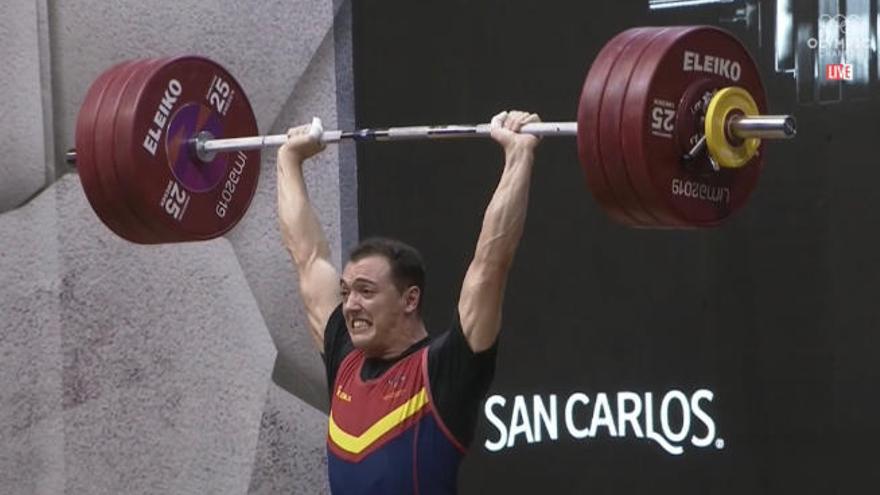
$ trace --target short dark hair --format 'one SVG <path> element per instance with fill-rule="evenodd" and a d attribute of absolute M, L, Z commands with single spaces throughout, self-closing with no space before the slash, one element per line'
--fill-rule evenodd
<path fill-rule="evenodd" d="M 403 293 L 407 288 L 414 285 L 420 289 L 420 296 L 417 307 L 420 311 L 424 299 L 426 278 L 424 262 L 421 255 L 417 249 L 399 240 L 381 237 L 371 237 L 360 242 L 350 253 L 349 260 L 353 263 L 369 256 L 377 255 L 385 257 L 390 264 L 392 280 L 399 292 Z"/>

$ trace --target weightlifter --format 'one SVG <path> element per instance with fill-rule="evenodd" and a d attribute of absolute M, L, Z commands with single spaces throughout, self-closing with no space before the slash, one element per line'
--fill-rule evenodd
<path fill-rule="evenodd" d="M 486 211 L 474 255 L 463 281 L 456 314 L 445 332 L 431 339 L 419 312 L 425 289 L 425 271 L 419 252 L 400 241 L 380 238 L 367 239 L 354 248 L 340 278 L 332 263 L 328 243 L 309 199 L 303 177 L 303 162 L 323 149 L 318 138 L 309 135 L 309 125 L 290 129 L 277 157 L 278 208 L 282 237 L 299 275 L 299 284 L 311 335 L 324 360 L 331 399 L 328 434 L 328 466 L 330 486 L 334 494 L 456 493 L 457 468 L 474 436 L 479 407 L 493 379 L 503 297 L 507 278 L 523 229 L 537 137 L 517 132 L 523 124 L 540 121 L 536 114 L 515 111 L 498 113 L 491 121 L 491 137 L 502 146 L 506 160 L 500 180 Z"/>

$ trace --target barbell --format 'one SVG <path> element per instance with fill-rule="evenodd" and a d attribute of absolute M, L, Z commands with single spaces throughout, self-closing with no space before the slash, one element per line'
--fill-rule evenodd
<path fill-rule="evenodd" d="M 579 100 L 576 122 L 549 122 L 524 125 L 520 132 L 549 137 L 575 136 L 588 187 L 612 219 L 629 226 L 647 228 L 698 228 L 718 225 L 743 206 L 756 185 L 763 161 L 763 139 L 791 138 L 797 133 L 793 116 L 765 115 L 767 104 L 758 69 L 745 47 L 731 33 L 709 26 L 631 28 L 615 36 L 601 50 L 587 74 Z M 114 233 L 129 241 L 146 244 L 212 239 L 230 230 L 242 218 L 254 195 L 260 171 L 260 149 L 284 144 L 287 135 L 258 136 L 254 113 L 240 84 L 220 65 L 199 55 L 127 61 L 115 65 L 101 74 L 88 89 L 76 120 L 76 148 L 68 153 L 67 160 L 76 164 L 86 196 L 97 215 Z M 471 125 L 419 126 L 322 132 L 323 142 L 440 139 L 489 136 L 489 124 Z"/>

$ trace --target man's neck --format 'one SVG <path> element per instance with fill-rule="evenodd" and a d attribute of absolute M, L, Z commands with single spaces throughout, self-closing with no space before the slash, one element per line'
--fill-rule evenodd
<path fill-rule="evenodd" d="M 405 323 L 401 328 L 394 329 L 393 334 L 399 336 L 395 341 L 376 354 L 367 354 L 367 357 L 388 360 L 396 358 L 402 354 L 413 345 L 427 337 L 428 335 L 424 322 L 419 318 L 415 318 L 410 321 Z"/>

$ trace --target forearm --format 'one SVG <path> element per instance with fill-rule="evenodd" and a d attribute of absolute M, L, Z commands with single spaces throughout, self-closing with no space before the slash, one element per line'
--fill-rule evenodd
<path fill-rule="evenodd" d="M 279 154 L 277 171 L 278 175 L 278 211 L 280 227 L 283 242 L 290 253 L 297 267 L 301 268 L 315 259 L 320 258 L 329 260 L 330 256 L 329 246 L 319 220 L 309 199 L 303 176 L 302 163 L 292 157 Z"/>
<path fill-rule="evenodd" d="M 534 156 L 532 148 L 515 147 L 505 153 L 505 165 L 501 178 L 485 213 L 482 226 L 475 253 L 474 261 L 484 266 L 498 268 L 506 270 L 512 262 L 524 228 Z"/>

